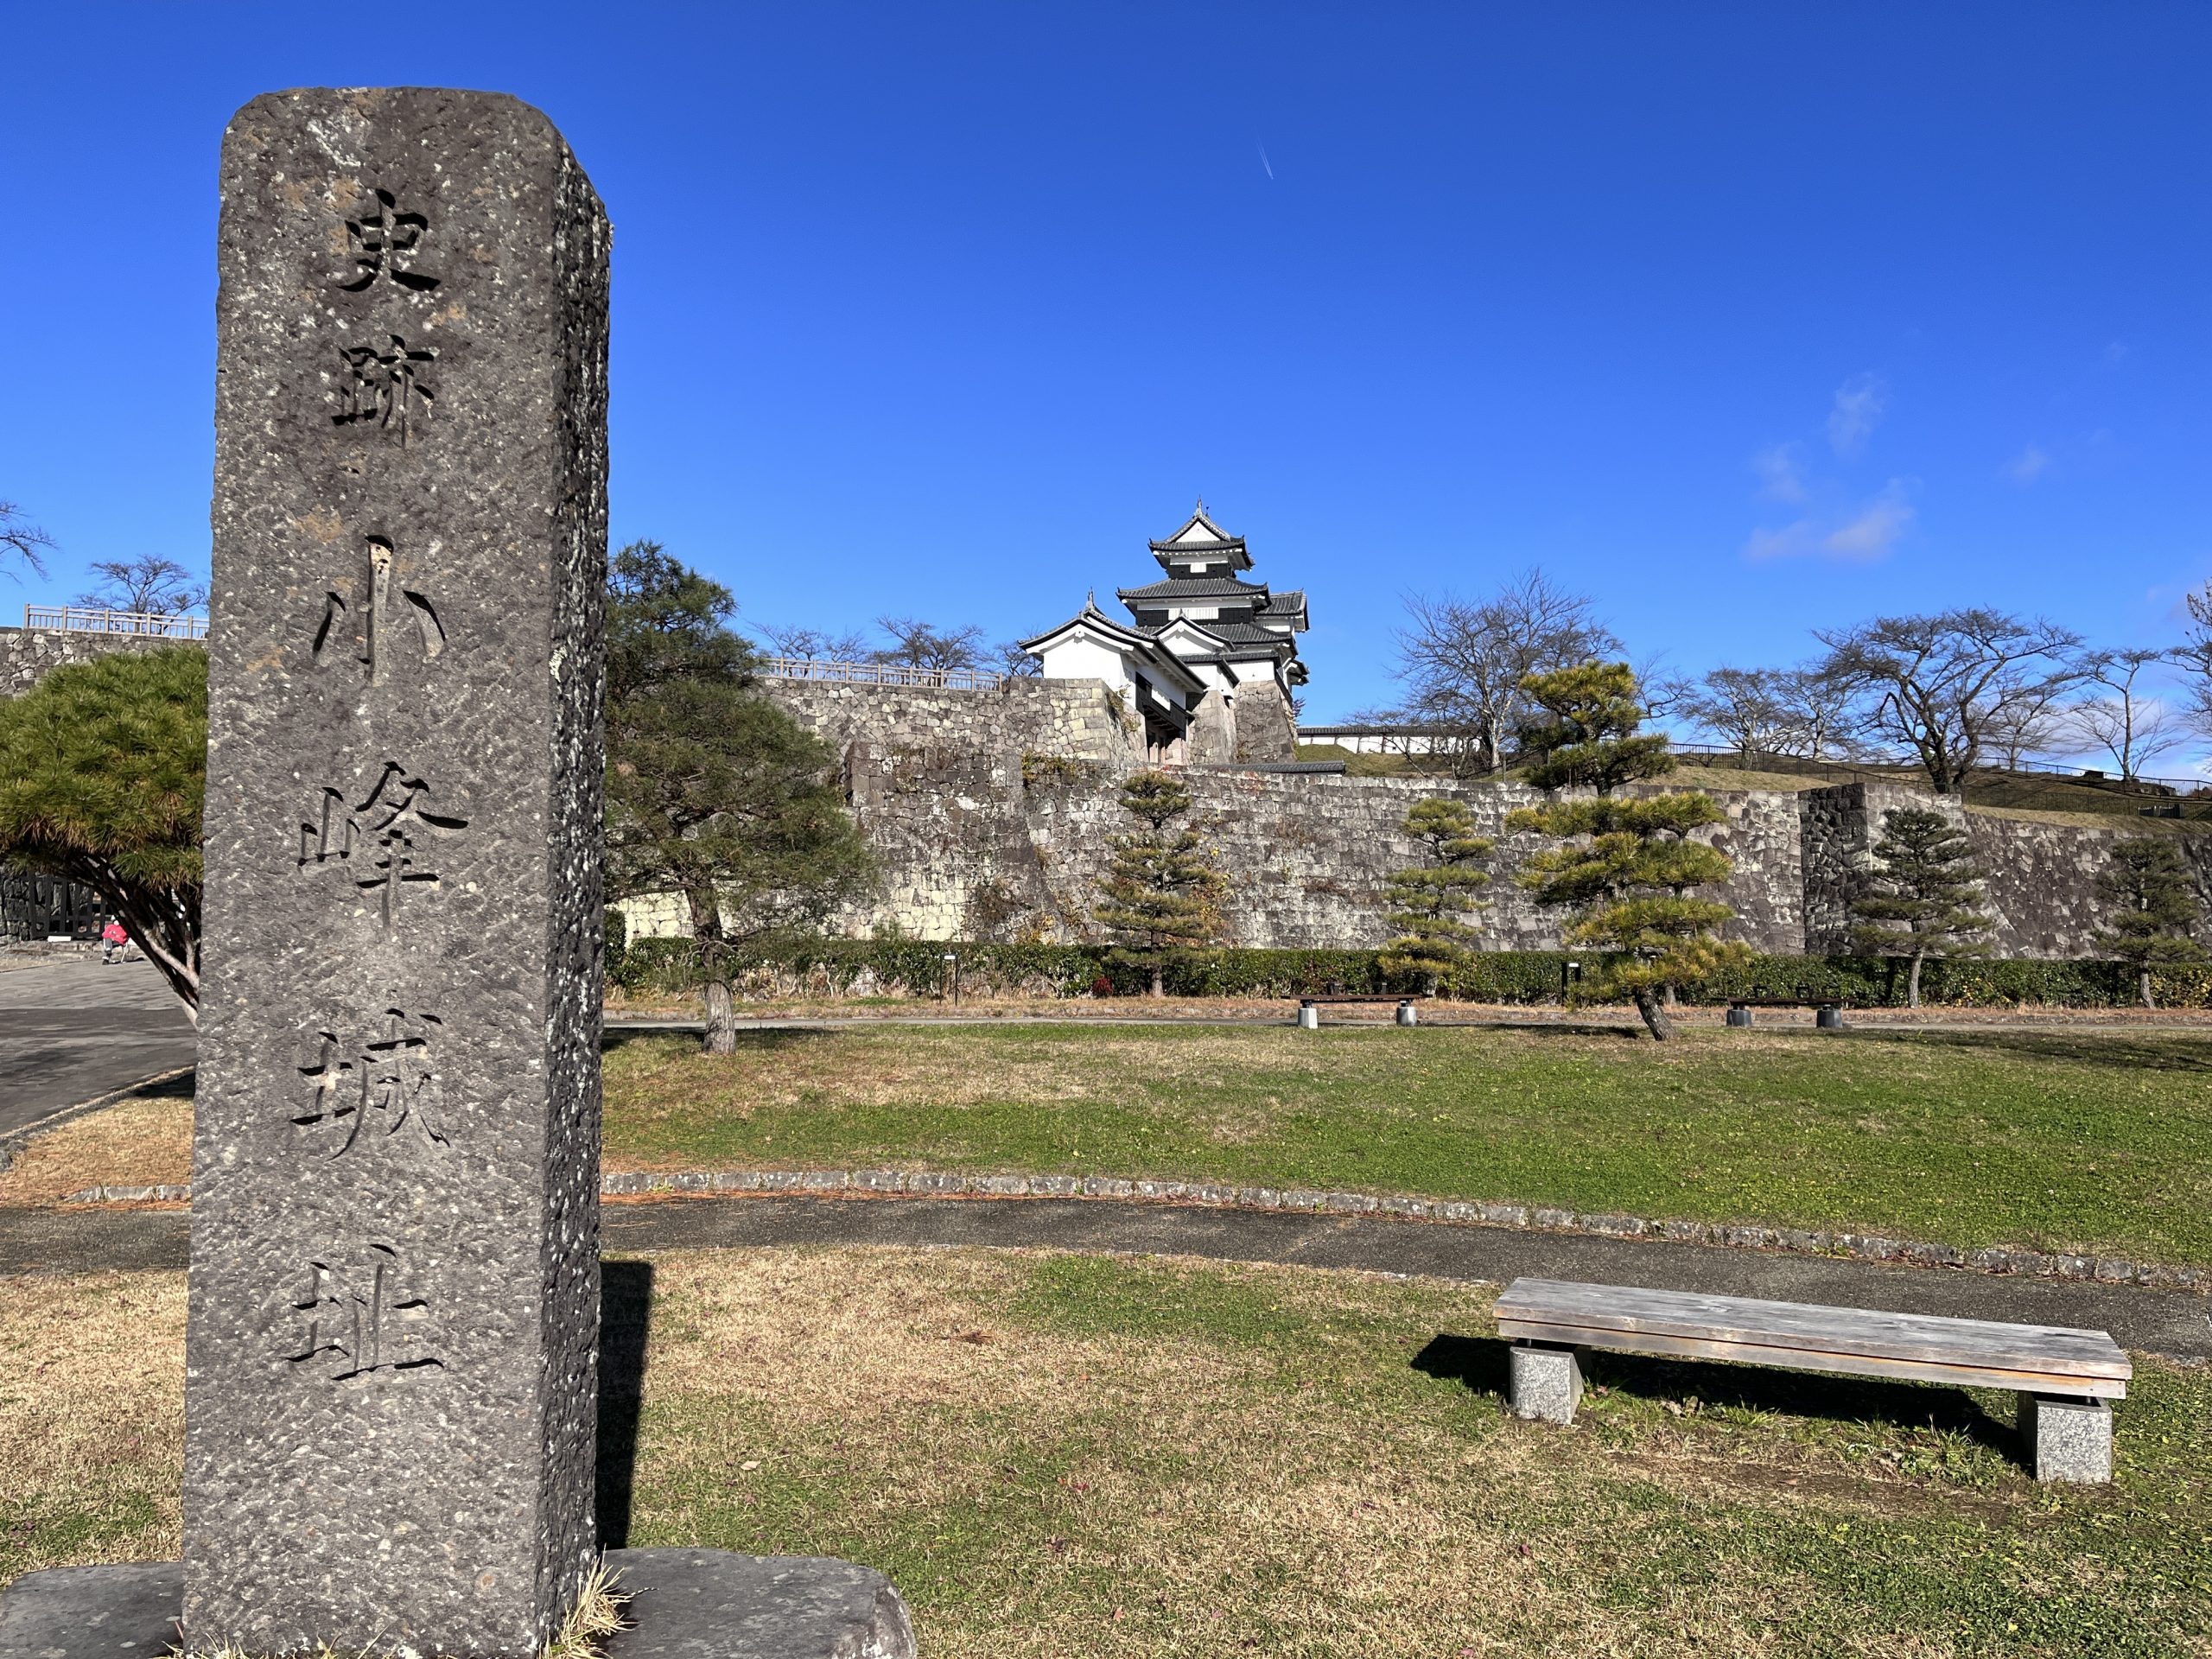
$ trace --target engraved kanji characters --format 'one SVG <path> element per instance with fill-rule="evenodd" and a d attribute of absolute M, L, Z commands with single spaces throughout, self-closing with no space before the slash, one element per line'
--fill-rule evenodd
<path fill-rule="evenodd" d="M 429 810 L 430 787 L 397 762 L 387 762 L 374 785 L 359 803 L 349 804 L 343 791 L 327 785 L 322 791 L 318 818 L 301 822 L 297 864 L 302 868 L 335 862 L 354 872 L 353 885 L 364 892 L 379 894 L 382 921 L 387 928 L 394 924 L 401 894 L 408 886 L 436 887 L 438 871 L 419 865 L 416 836 L 448 836 L 467 828 L 467 818 Z"/>
<path fill-rule="evenodd" d="M 290 1297 L 290 1308 L 298 1324 L 291 1351 L 283 1357 L 295 1367 L 321 1370 L 333 1380 L 341 1381 L 377 1372 L 406 1372 L 442 1366 L 443 1362 L 431 1351 L 430 1308 L 424 1299 L 412 1293 L 396 1248 L 372 1243 L 356 1263 L 339 1263 L 336 1258 L 308 1261 L 304 1287 Z"/>
<path fill-rule="evenodd" d="M 365 1041 L 342 1042 L 334 1031 L 318 1032 L 319 1052 L 315 1064 L 296 1068 L 314 1092 L 308 1109 L 292 1117 L 294 1124 L 310 1130 L 343 1127 L 345 1134 L 330 1155 L 340 1158 L 353 1150 L 373 1116 L 386 1139 L 410 1130 L 408 1143 L 435 1149 L 447 1146 L 442 1084 L 433 1046 L 442 1033 L 442 1022 L 435 1015 L 389 1008 L 380 1032 Z"/>
<path fill-rule="evenodd" d="M 339 347 L 341 366 L 335 397 L 338 406 L 331 419 L 337 425 L 372 425 L 396 432 L 404 448 L 418 417 L 427 416 L 435 391 L 424 378 L 424 370 L 438 358 L 435 346 L 410 345 L 401 334 L 387 334 L 385 345 L 371 344 Z"/>
<path fill-rule="evenodd" d="M 337 284 L 346 291 L 362 291 L 384 279 L 414 292 L 426 292 L 439 286 L 439 278 L 415 269 L 416 254 L 429 225 L 425 215 L 400 210 L 394 193 L 379 188 L 372 189 L 369 212 L 347 220 L 349 245 L 356 269 L 352 277 Z"/>
<path fill-rule="evenodd" d="M 371 684 L 383 684 L 389 677 L 397 637 L 404 635 L 410 622 L 426 663 L 439 657 L 445 649 L 447 637 L 435 606 L 428 595 L 395 579 L 396 549 L 389 537 L 372 535 L 365 537 L 366 568 L 363 586 L 352 599 L 334 588 L 326 591 L 323 611 L 312 639 L 311 654 L 317 662 L 322 662 L 340 639 L 350 637 L 357 646 L 355 654 Z M 338 625 L 358 605 L 359 614 L 358 628 L 341 632 Z M 406 621 L 394 624 L 395 591 Z"/>

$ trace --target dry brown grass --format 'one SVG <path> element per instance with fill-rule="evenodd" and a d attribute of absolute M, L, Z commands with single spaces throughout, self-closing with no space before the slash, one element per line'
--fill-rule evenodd
<path fill-rule="evenodd" d="M 184 1278 L 177 1274 L 114 1274 L 66 1278 L 30 1276 L 0 1279 L 0 1580 L 30 1568 L 87 1560 L 165 1560 L 179 1554 Z"/>
<path fill-rule="evenodd" d="M 2202 1567 L 2185 1543 L 2203 1528 L 2201 1503 L 2164 1472 L 2124 1493 L 2050 1494 L 1958 1436 L 1881 1421 L 1825 1424 L 1599 1394 L 1573 1431 L 1512 1421 L 1486 1385 L 1416 1371 L 1413 1356 L 1439 1332 L 1478 1338 L 1491 1329 L 1487 1295 L 1463 1287 L 1310 1269 L 954 1251 L 755 1249 L 657 1258 L 630 1541 L 840 1554 L 886 1567 L 906 1592 L 931 1659 L 1166 1656 L 1758 1655 L 1802 1651 L 1911 1659 L 2083 1651 L 2003 1634 L 2038 1594 L 2102 1599 L 2119 1652 L 2202 1650 L 2144 1644 L 2143 1597 L 2173 1605 Z M 33 1567 L 175 1553 L 183 1298 L 178 1274 L 0 1280 L 0 1580 Z M 2202 1410 L 2170 1371 L 2145 1367 L 2122 1459 L 2141 1470 Z M 2150 1525 L 2139 1509 L 2177 1503 L 2148 1550 L 2109 1557 L 2106 1542 Z M 1926 1581 L 1959 1599 L 1925 1611 Z"/>
<path fill-rule="evenodd" d="M 1036 1555 L 1012 1570 L 1020 1583 L 908 1588 L 924 1602 L 948 1600 L 922 1622 L 931 1655 L 1072 1656 L 1249 1651 L 1264 1630 L 1267 1650 L 1351 1655 L 1523 1651 L 1536 1638 L 1589 1656 L 1652 1651 L 1648 1629 L 1630 1641 L 1587 1595 L 1591 1564 L 1574 1544 L 1548 1543 L 1541 1562 L 1520 1552 L 1515 1512 L 1586 1496 L 1588 1472 L 1562 1465 L 1556 1442 L 1529 1430 L 1495 1436 L 1479 1456 L 1433 1421 L 1377 1425 L 1359 1401 L 1300 1391 L 1281 1359 L 1185 1337 L 1070 1336 L 1006 1319 L 1035 1257 L 858 1250 L 691 1254 L 659 1259 L 649 1398 L 683 1424 L 682 1440 L 654 1440 L 639 1484 L 667 1497 L 641 1503 L 634 1524 L 658 1541 L 728 1524 L 711 1511 L 772 1510 L 777 1484 L 821 1478 L 825 1441 L 847 1492 L 841 1527 L 861 1536 L 928 1534 L 937 1513 L 1034 1481 L 1038 1523 L 1009 1528 Z M 1407 1287 L 1366 1275 L 1158 1262 L 1158 1272 L 1263 1281 L 1285 1308 L 1313 1315 L 1376 1313 L 1405 1299 Z M 1684 1652 L 1749 1640 L 1748 1609 L 1682 1605 L 1666 1618 Z M 1100 1580 L 1121 1586 L 1102 1630 L 1085 1607 Z M 1750 1597 L 1760 1607 L 1788 1599 L 1784 1580 Z M 1463 1317 L 1479 1325 L 1488 1298 L 1468 1294 Z M 1052 1446 L 1050 1476 L 1020 1467 Z M 800 1547 L 834 1548 L 842 1539 L 827 1532 Z"/>
<path fill-rule="evenodd" d="M 0 1176 L 0 1205 L 54 1205 L 72 1192 L 102 1184 L 143 1185 L 185 1183 L 191 1178 L 192 1101 L 188 1098 L 156 1096 L 130 1098 L 71 1122 L 31 1141 Z"/>

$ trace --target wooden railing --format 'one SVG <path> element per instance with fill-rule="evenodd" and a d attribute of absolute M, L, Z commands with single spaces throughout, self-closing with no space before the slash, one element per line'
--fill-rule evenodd
<path fill-rule="evenodd" d="M 70 606 L 25 605 L 24 629 L 128 635 L 196 640 L 207 638 L 207 618 L 188 613 L 166 613 L 130 612 Z"/>
<path fill-rule="evenodd" d="M 1004 684 L 1008 676 L 975 668 L 927 668 L 897 663 L 840 662 L 769 656 L 760 660 L 760 673 L 768 677 L 801 680 L 929 689 L 994 690 Z"/>

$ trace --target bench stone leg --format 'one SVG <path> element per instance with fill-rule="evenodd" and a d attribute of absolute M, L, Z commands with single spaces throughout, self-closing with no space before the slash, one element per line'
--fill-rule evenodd
<path fill-rule="evenodd" d="M 2113 1473 L 2112 1412 L 2107 1401 L 2024 1394 L 2021 1395 L 2022 1425 L 2031 1446 L 2035 1475 L 2037 1480 L 2093 1484 L 2109 1482 Z"/>
<path fill-rule="evenodd" d="M 1311 1030 L 1319 1028 L 1319 1008 L 1306 1004 L 1300 1008 L 1297 1017 L 1297 1024 L 1300 1028 Z"/>
<path fill-rule="evenodd" d="M 1417 1012 L 1415 1005 L 1410 1001 L 1399 1002 L 1396 1008 L 1395 1023 L 1401 1027 L 1414 1027 L 1417 1023 Z"/>
<path fill-rule="evenodd" d="M 1754 1024 L 1752 1010 L 1747 1007 L 1731 1007 L 1726 1012 L 1726 1023 L 1729 1027 L 1751 1028 Z"/>
<path fill-rule="evenodd" d="M 1576 1349 L 1517 1342 L 1510 1351 L 1510 1408 L 1519 1417 L 1561 1424 L 1571 1424 L 1582 1395 L 1583 1382 Z"/>

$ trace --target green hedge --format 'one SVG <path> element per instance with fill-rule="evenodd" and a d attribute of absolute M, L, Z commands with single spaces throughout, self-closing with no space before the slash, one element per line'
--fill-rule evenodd
<path fill-rule="evenodd" d="M 807 939 L 756 943 L 740 951 L 738 977 L 764 992 L 772 980 L 833 995 L 847 995 L 866 974 L 880 994 L 935 996 L 946 988 L 945 953 L 957 956 L 962 989 L 976 993 L 1140 995 L 1147 987 L 1143 970 L 1110 962 L 1103 948 L 1080 945 Z M 1325 993 L 1382 994 L 1414 988 L 1382 972 L 1376 951 L 1227 949 L 1198 955 L 1168 968 L 1165 989 L 1175 996 L 1280 998 Z M 2022 1003 L 2088 1007 L 2132 1004 L 2137 999 L 2133 969 L 2113 963 L 2014 960 L 1935 962 L 1923 969 L 1923 1001 L 1955 1006 L 2004 1006 Z M 1692 1002 L 1712 1004 L 1738 997 L 1837 1001 L 1860 1007 L 1902 1004 L 1904 964 L 1864 957 L 1763 957 L 1689 996 Z M 1595 961 L 1589 953 L 1531 951 L 1479 954 L 1445 988 L 1447 995 L 1467 1001 L 1513 1003 L 1557 1002 L 1568 960 Z M 696 948 L 688 938 L 649 938 L 622 946 L 609 931 L 609 982 L 632 992 L 687 993 L 700 982 Z M 2212 966 L 2171 969 L 2152 976 L 2162 1006 L 2212 1007 Z"/>

